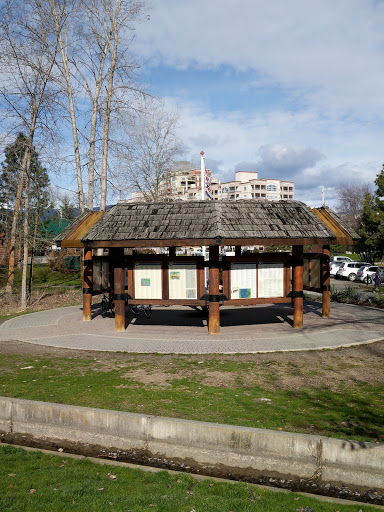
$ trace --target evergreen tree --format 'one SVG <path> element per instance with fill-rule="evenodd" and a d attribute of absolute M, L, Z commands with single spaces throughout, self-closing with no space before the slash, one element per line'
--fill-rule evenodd
<path fill-rule="evenodd" d="M 378 260 L 381 260 L 384 254 L 384 164 L 383 169 L 378 175 L 375 182 L 377 188 L 374 195 L 367 193 L 364 200 L 363 207 L 363 211 L 359 233 L 361 238 L 359 242 L 359 251 L 363 261 L 368 261 L 373 263 Z"/>
<path fill-rule="evenodd" d="M 5 149 L 5 159 L 0 170 L 0 205 L 3 215 L 10 222 L 5 222 L 5 232 L 8 232 L 16 199 L 17 189 L 20 171 L 27 141 L 23 133 L 19 133 L 15 142 L 9 145 Z M 28 221 L 30 224 L 34 225 L 36 221 L 36 214 L 38 217 L 38 226 L 41 227 L 43 215 L 49 204 L 49 191 L 50 181 L 47 171 L 42 165 L 35 149 L 33 148 L 31 154 L 30 177 L 29 203 L 30 207 L 30 215 Z M 25 182 L 29 177 L 25 176 Z"/>

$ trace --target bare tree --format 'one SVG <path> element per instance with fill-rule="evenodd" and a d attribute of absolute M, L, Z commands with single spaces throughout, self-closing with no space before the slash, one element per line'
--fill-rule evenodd
<path fill-rule="evenodd" d="M 61 60 L 57 62 L 65 81 L 65 89 L 68 100 L 68 109 L 71 121 L 74 152 L 78 193 L 78 204 L 80 212 L 83 213 L 85 208 L 84 203 L 84 193 L 81 162 L 80 151 L 80 147 L 77 124 L 77 120 L 70 68 L 69 52 L 71 51 L 69 43 L 69 37 L 68 20 L 70 16 L 75 10 L 75 6 L 70 4 L 65 0 L 50 0 L 51 15 L 58 35 L 58 43 Z M 71 42 L 74 46 L 74 41 Z"/>
<path fill-rule="evenodd" d="M 357 232 L 360 226 L 363 210 L 364 201 L 366 194 L 370 192 L 370 188 L 369 184 L 339 184 L 336 192 L 337 196 L 337 210 L 339 213 L 356 232 Z"/>
<path fill-rule="evenodd" d="M 21 2 L 14 2 L 13 8 L 9 11 L 3 26 L 2 36 L 1 63 L 3 74 L 0 93 L 7 108 L 3 112 L 3 124 L 14 130 L 26 132 L 25 150 L 20 171 L 10 237 L 8 279 L 5 292 L 11 292 L 13 288 L 15 259 L 16 234 L 18 218 L 22 205 L 22 196 L 25 184 L 29 183 L 30 173 L 31 154 L 36 134 L 42 128 L 47 131 L 47 121 L 52 113 L 52 100 L 57 92 L 51 85 L 57 49 L 57 34 L 51 30 L 51 26 L 47 12 L 45 0 L 25 0 Z M 22 308 L 26 306 L 26 271 L 23 270 L 23 279 L 21 303 Z M 28 239 L 28 222 L 24 222 L 24 237 Z M 29 250 L 24 258 L 24 265 L 26 265 Z"/>
<path fill-rule="evenodd" d="M 123 166 L 132 190 L 138 191 L 148 201 L 155 201 L 170 197 L 165 186 L 169 176 L 169 172 L 174 163 L 184 152 L 184 147 L 177 133 L 180 117 L 178 112 L 168 110 L 162 101 L 148 98 L 142 105 L 140 114 L 134 122 L 130 139 L 130 152 L 121 155 Z"/>
<path fill-rule="evenodd" d="M 130 53 L 135 25 L 141 18 L 145 5 L 142 0 L 50 0 L 53 16 L 60 34 L 59 42 L 60 54 L 59 66 L 65 80 L 65 88 L 68 99 L 68 111 L 71 119 L 79 198 L 82 194 L 82 171 L 81 158 L 87 158 L 88 176 L 88 199 L 87 206 L 89 210 L 93 209 L 96 180 L 100 179 L 101 197 L 100 208 L 106 209 L 107 186 L 107 178 L 111 125 L 111 117 L 114 111 L 118 111 L 130 104 L 128 97 L 121 92 L 134 89 L 133 78 L 134 71 L 137 67 Z M 84 92 L 89 101 L 84 108 Z M 82 142 L 77 137 L 80 131 Z M 58 23 L 64 18 L 63 24 Z M 78 98 L 76 107 L 76 93 Z"/>

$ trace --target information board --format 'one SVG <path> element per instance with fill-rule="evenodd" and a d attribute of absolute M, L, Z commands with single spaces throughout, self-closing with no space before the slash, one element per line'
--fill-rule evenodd
<path fill-rule="evenodd" d="M 135 295 L 135 299 L 162 299 L 162 271 L 161 264 L 148 264 L 136 263 L 134 270 Z"/>
<path fill-rule="evenodd" d="M 196 264 L 190 263 L 169 263 L 169 299 L 197 299 L 197 277 Z"/>
<path fill-rule="evenodd" d="M 241 299 L 256 298 L 257 289 L 256 284 L 256 263 L 231 263 L 231 282 L 230 299 Z"/>
<path fill-rule="evenodd" d="M 258 298 L 280 297 L 284 297 L 284 264 L 281 262 L 276 262 L 266 263 L 260 262 L 258 268 Z"/>

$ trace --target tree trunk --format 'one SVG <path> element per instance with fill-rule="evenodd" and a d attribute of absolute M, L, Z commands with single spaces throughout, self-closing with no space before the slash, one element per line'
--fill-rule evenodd
<path fill-rule="evenodd" d="M 39 212 L 38 208 L 36 208 L 35 217 L 33 238 L 31 250 L 31 259 L 29 276 L 28 291 L 28 303 L 30 302 L 32 293 L 32 287 L 33 271 L 34 257 L 36 253 L 36 248 L 37 234 L 39 218 Z"/>
<path fill-rule="evenodd" d="M 25 190 L 24 215 L 24 228 L 23 232 L 24 236 L 24 241 L 22 274 L 21 297 L 20 305 L 23 310 L 27 307 L 27 273 L 28 267 L 29 245 L 29 201 L 30 179 L 30 175 L 27 171 L 27 176 Z"/>
<path fill-rule="evenodd" d="M 56 7 L 55 0 L 51 0 L 51 7 L 58 36 L 58 41 L 64 70 L 63 71 L 66 83 L 66 91 L 69 103 L 69 110 L 72 128 L 72 132 L 76 167 L 76 173 L 78 193 L 78 203 L 80 212 L 84 213 L 84 194 L 82 177 L 78 135 L 75 110 L 70 77 L 70 73 L 68 63 L 67 32 L 67 27 L 65 23 L 64 27 L 66 44 L 64 45 L 60 26 L 60 22 Z M 62 12 L 61 15 L 66 14 Z"/>
<path fill-rule="evenodd" d="M 33 134 L 29 136 L 27 146 L 23 158 L 22 167 L 20 171 L 19 179 L 13 216 L 11 229 L 9 253 L 8 276 L 5 293 L 12 293 L 13 289 L 15 266 L 15 254 L 16 236 L 19 213 L 21 205 L 23 188 L 24 188 L 24 178 L 26 171 L 29 172 L 32 141 Z"/>
<path fill-rule="evenodd" d="M 108 84 L 106 102 L 106 109 L 104 118 L 103 139 L 102 161 L 101 184 L 101 192 L 100 211 L 106 211 L 107 187 L 107 173 L 108 159 L 109 137 L 109 133 L 111 109 L 113 90 L 114 73 L 116 69 L 117 59 L 118 33 L 118 22 L 120 7 L 119 0 L 115 0 L 115 6 L 116 8 L 112 26 L 113 36 L 113 45 L 110 69 L 108 75 Z"/>

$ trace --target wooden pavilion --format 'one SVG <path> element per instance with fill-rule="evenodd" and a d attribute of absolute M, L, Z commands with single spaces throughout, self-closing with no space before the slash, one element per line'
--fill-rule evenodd
<path fill-rule="evenodd" d="M 208 334 L 220 334 L 220 304 L 241 306 L 271 303 L 293 303 L 293 328 L 303 327 L 303 289 L 315 289 L 322 292 L 322 317 L 330 317 L 330 284 L 329 269 L 330 243 L 347 242 L 353 244 L 358 235 L 341 223 L 336 214 L 327 208 L 320 208 L 314 211 L 299 201 L 208 201 L 133 203 L 121 201 L 106 212 L 86 213 L 75 220 L 55 241 L 62 247 L 84 247 L 83 320 L 91 320 L 92 296 L 109 287 L 113 289 L 115 305 L 115 328 L 119 331 L 126 329 L 126 303 L 201 306 L 209 306 Z M 291 252 L 255 253 L 242 253 L 242 246 L 259 246 L 283 245 L 292 247 Z M 203 247 L 209 249 L 209 261 L 200 256 L 176 256 L 176 247 Z M 126 254 L 125 249 L 162 248 L 163 254 Z M 314 245 L 322 247 L 320 254 L 304 257 L 303 245 Z M 235 256 L 219 255 L 222 246 L 235 246 Z M 205 267 L 209 267 L 209 288 L 206 292 Z M 102 249 L 103 256 L 95 255 Z"/>

